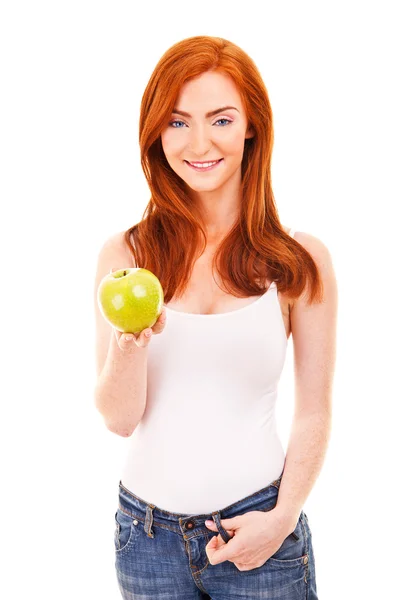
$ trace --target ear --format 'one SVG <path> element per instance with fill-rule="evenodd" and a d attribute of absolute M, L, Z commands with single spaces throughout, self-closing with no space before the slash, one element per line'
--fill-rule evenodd
<path fill-rule="evenodd" d="M 247 133 L 246 131 L 245 139 L 247 139 L 251 138 L 255 136 L 255 131 L 251 125 L 247 127 Z"/>

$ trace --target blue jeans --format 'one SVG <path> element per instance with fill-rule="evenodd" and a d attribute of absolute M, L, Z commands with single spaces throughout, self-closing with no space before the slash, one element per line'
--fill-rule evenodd
<path fill-rule="evenodd" d="M 215 565 L 209 564 L 205 548 L 212 537 L 218 534 L 205 527 L 205 520 L 213 519 L 223 540 L 227 543 L 230 537 L 226 530 L 221 526 L 220 519 L 227 519 L 252 511 L 269 511 L 276 505 L 282 473 L 279 478 L 266 487 L 226 507 L 209 514 L 182 514 L 165 511 L 134 495 L 119 482 L 119 504 L 115 517 L 114 543 L 115 549 L 115 564 L 119 588 L 124 600 L 167 600 L 239 600 L 247 599 L 290 600 L 317 600 L 314 559 L 311 533 L 306 515 L 302 510 L 293 533 L 289 534 L 275 554 L 266 561 L 262 566 L 241 572 L 232 561 L 227 560 Z"/>

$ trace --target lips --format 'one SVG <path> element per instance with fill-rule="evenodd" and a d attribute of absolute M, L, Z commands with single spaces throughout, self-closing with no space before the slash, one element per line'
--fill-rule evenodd
<path fill-rule="evenodd" d="M 184 161 L 191 164 L 195 163 L 196 164 L 201 164 L 199 165 L 210 163 L 221 162 L 219 161 L 223 159 L 213 159 L 215 160 L 201 161 Z"/>
<path fill-rule="evenodd" d="M 214 162 L 208 167 L 197 167 L 189 162 L 190 161 L 184 161 L 189 167 L 197 171 L 198 172 L 206 172 L 214 169 L 215 168 L 222 162 L 223 158 L 221 159 L 216 160 L 218 161 L 207 161 L 197 164 L 205 164 L 210 162 Z"/>

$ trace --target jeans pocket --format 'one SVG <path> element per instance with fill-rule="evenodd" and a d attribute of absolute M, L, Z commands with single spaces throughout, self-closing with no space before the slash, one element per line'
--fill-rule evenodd
<path fill-rule="evenodd" d="M 135 534 L 136 526 L 134 517 L 130 515 L 118 508 L 115 514 L 114 544 L 115 550 L 118 554 L 125 551 L 132 546 L 135 538 Z"/>
<path fill-rule="evenodd" d="M 293 567 L 301 565 L 306 565 L 308 561 L 308 556 L 306 550 L 307 545 L 306 544 L 303 512 L 301 512 L 294 531 L 287 536 L 275 554 L 270 557 L 267 562 L 278 567 Z"/>

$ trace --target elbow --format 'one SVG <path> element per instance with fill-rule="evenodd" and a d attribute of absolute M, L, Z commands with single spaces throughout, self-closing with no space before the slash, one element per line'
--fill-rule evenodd
<path fill-rule="evenodd" d="M 126 420 L 113 421 L 103 416 L 105 424 L 108 430 L 117 435 L 125 438 L 130 437 L 133 433 L 137 425 L 137 423 L 133 425 Z"/>
<path fill-rule="evenodd" d="M 120 419 L 120 413 L 117 417 L 119 418 L 112 418 L 109 407 L 105 404 L 100 395 L 95 392 L 94 396 L 95 398 L 95 406 L 96 408 L 103 418 L 106 428 L 113 433 L 119 436 L 124 437 L 130 437 L 133 433 L 138 424 L 139 421 L 135 421 L 133 424 L 127 419 Z"/>
<path fill-rule="evenodd" d="M 125 438 L 130 437 L 133 433 L 135 428 L 127 427 L 126 424 L 122 424 L 118 423 L 119 424 L 110 423 L 106 421 L 106 426 L 108 430 L 115 434 Z"/>

